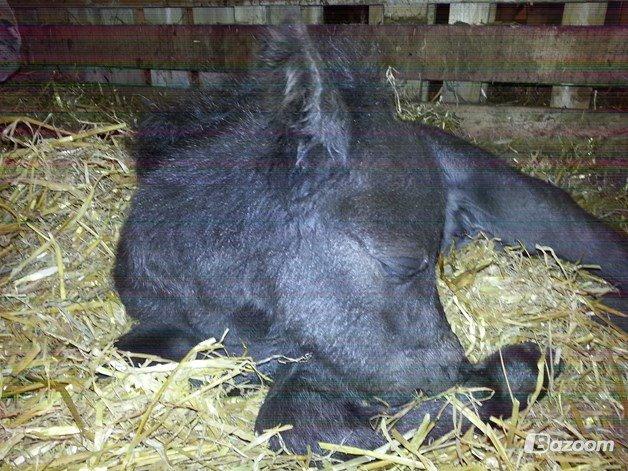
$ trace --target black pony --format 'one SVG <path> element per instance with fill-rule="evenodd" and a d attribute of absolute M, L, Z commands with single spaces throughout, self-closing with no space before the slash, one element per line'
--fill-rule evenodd
<path fill-rule="evenodd" d="M 199 341 L 230 331 L 224 342 L 228 353 L 241 354 L 245 349 L 256 361 L 276 355 L 308 357 L 307 361 L 288 363 L 267 362 L 260 368 L 275 380 L 257 418 L 257 431 L 281 424 L 295 425 L 282 435 L 288 448 L 296 452 L 319 451 L 318 441 L 339 442 L 372 449 L 384 441 L 368 420 L 383 410 L 381 397 L 395 410 L 419 390 L 431 396 L 455 385 L 487 387 L 496 392 L 478 408 L 481 418 L 510 415 L 513 395 L 525 407 L 528 395 L 535 390 L 542 350 L 534 344 L 511 345 L 477 365 L 471 365 L 446 320 L 436 289 L 435 265 L 439 252 L 461 237 L 482 232 L 500 237 L 506 243 L 522 243 L 532 251 L 536 244 L 550 245 L 564 258 L 601 265 L 601 274 L 623 289 L 628 267 L 627 239 L 582 210 L 563 190 L 515 171 L 495 157 L 451 135 L 431 127 L 394 120 L 394 108 L 379 69 L 365 63 L 371 51 L 351 52 L 333 40 L 309 37 L 305 26 L 274 29 L 257 67 L 247 80 L 227 85 L 221 99 L 212 100 L 199 93 L 174 109 L 154 113 L 139 131 L 136 155 L 140 183 L 120 239 L 114 279 L 128 314 L 139 322 L 117 344 L 119 348 L 179 360 Z M 426 413 L 444 415 L 430 434 L 435 437 L 452 429 L 451 411 L 441 399 L 424 402 L 395 425 L 401 432 L 418 426 Z"/>

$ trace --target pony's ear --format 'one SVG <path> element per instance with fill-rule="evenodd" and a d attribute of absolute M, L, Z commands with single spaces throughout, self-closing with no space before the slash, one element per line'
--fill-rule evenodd
<path fill-rule="evenodd" d="M 266 46 L 261 55 L 260 68 L 265 80 L 273 122 L 288 151 L 294 153 L 294 161 L 296 166 L 312 166 L 318 163 L 308 161 L 308 156 L 315 147 L 322 146 L 333 161 L 342 164 L 347 160 L 349 129 L 346 108 L 337 89 L 333 83 L 333 75 L 310 39 L 304 25 L 284 26 L 269 31 Z"/>

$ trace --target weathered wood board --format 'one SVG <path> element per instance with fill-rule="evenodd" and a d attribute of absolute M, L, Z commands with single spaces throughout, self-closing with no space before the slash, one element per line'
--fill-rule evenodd
<path fill-rule="evenodd" d="M 456 80 L 461 81 L 628 86 L 628 27 L 608 26 L 603 29 L 585 26 L 471 26 L 465 25 L 409 26 L 332 25 L 310 27 L 311 35 L 339 35 L 361 40 L 377 41 L 381 44 L 383 64 L 394 66 L 406 78 L 428 80 Z M 24 62 L 29 68 L 72 67 L 107 67 L 176 70 L 196 70 L 214 72 L 239 72 L 248 68 L 263 32 L 264 26 L 244 25 L 56 25 L 36 26 L 21 27 L 24 49 Z"/>
<path fill-rule="evenodd" d="M 330 5 L 363 5 L 386 4 L 405 6 L 436 3 L 433 0 L 305 0 L 54 0 L 56 6 L 61 7 L 69 6 L 74 7 L 86 6 L 93 7 L 196 7 L 225 6 L 294 5 L 315 6 L 323 4 Z M 527 0 L 449 0 L 445 3 L 527 3 Z M 46 0 L 8 0 L 12 6 L 31 7 L 42 6 Z M 577 3 L 583 0 L 543 0 L 544 3 Z M 587 3 L 604 3 L 604 0 L 591 0 Z"/>
<path fill-rule="evenodd" d="M 568 138 L 598 139 L 601 146 L 610 145 L 617 148 L 617 142 L 625 144 L 628 139 L 628 129 L 624 112 L 570 110 L 512 106 L 462 105 L 448 104 L 443 107 L 454 112 L 459 119 L 462 131 L 471 138 L 496 143 L 503 143 L 513 139 L 545 139 Z M 179 88 L 165 88 L 145 86 L 116 86 L 92 84 L 84 84 L 80 89 L 86 98 L 94 94 L 94 102 L 104 94 L 119 95 L 124 103 L 135 97 L 142 97 L 141 101 L 178 100 L 190 92 Z M 10 106 L 18 100 L 28 103 L 28 97 L 38 93 L 42 84 L 31 85 L 14 82 L 0 83 L 0 114 L 10 114 L 15 111 Z M 207 93 L 214 93 L 212 88 L 221 82 L 223 76 L 219 75 L 211 76 L 206 77 L 209 87 Z M 38 107 L 31 110 L 20 109 L 20 113 L 27 112 L 47 112 Z M 624 151 L 620 157 L 625 158 Z M 80 114 L 78 110 L 72 113 Z"/>

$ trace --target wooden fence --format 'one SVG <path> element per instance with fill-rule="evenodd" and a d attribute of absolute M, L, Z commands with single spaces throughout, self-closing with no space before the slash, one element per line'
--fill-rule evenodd
<path fill-rule="evenodd" d="M 312 33 L 369 37 L 382 43 L 384 62 L 395 67 L 405 79 L 426 91 L 427 81 L 444 81 L 443 100 L 476 103 L 483 101 L 488 83 L 553 84 L 552 106 L 571 108 L 589 108 L 591 87 L 607 86 L 628 87 L 628 32 L 625 11 L 621 9 L 621 25 L 603 26 L 608 3 L 598 1 L 583 3 L 567 1 L 562 14 L 562 25 L 495 25 L 496 2 L 456 0 L 449 1 L 449 25 L 434 25 L 437 5 L 423 0 L 158 0 L 9 0 L 18 20 L 23 40 L 23 72 L 17 79 L 24 81 L 45 81 L 54 75 L 80 81 L 108 82 L 135 85 L 159 85 L 184 87 L 194 83 L 210 84 L 219 74 L 244 70 L 250 63 L 263 24 L 280 24 L 287 17 L 300 16 L 304 22 L 317 25 Z M 336 5 L 362 7 L 364 25 L 323 25 L 326 11 Z M 501 0 L 497 3 L 517 4 L 519 0 Z"/>

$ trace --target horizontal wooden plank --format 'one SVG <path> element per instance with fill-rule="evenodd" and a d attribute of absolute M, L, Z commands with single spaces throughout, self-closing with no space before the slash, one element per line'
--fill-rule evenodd
<path fill-rule="evenodd" d="M 146 85 L 150 84 L 150 70 L 144 69 L 104 67 L 84 67 L 80 68 L 70 67 L 60 67 L 32 68 L 28 66 L 23 66 L 4 84 L 0 84 L 6 86 L 0 90 L 8 90 L 10 86 L 23 87 L 29 86 L 32 87 L 51 82 L 64 84 L 83 83 L 96 83 L 106 85 L 117 85 L 121 86 L 125 85 L 134 86 Z"/>
<path fill-rule="evenodd" d="M 443 105 L 460 119 L 459 135 L 476 143 L 502 157 L 518 160 L 520 164 L 526 162 L 535 153 L 540 152 L 547 157 L 564 158 L 566 149 L 592 145 L 596 155 L 595 164 L 600 169 L 613 169 L 611 173 L 616 175 L 618 189 L 624 184 L 622 177 L 628 169 L 628 157 L 625 152 L 628 145 L 628 127 L 626 123 L 625 113 L 617 111 L 588 111 L 512 106 L 457 105 Z"/>
<path fill-rule="evenodd" d="M 628 127 L 625 113 L 619 112 L 604 112 L 527 107 L 513 106 L 455 105 L 445 105 L 447 109 L 452 110 L 461 121 L 461 126 L 470 137 L 485 141 L 498 142 L 502 140 L 515 138 L 526 139 L 564 137 L 606 139 L 628 139 Z"/>
<path fill-rule="evenodd" d="M 382 65 L 392 65 L 400 71 L 403 77 L 427 80 L 442 80 L 592 85 L 628 85 L 628 27 L 610 27 L 504 26 L 398 26 L 334 25 L 310 27 L 310 35 L 332 35 L 345 36 L 356 41 L 379 41 L 382 46 Z M 150 25 L 75 26 L 25 26 L 21 28 L 25 63 L 30 67 L 106 67 L 181 70 L 197 70 L 213 72 L 242 72 L 248 68 L 265 27 L 236 25 Z"/>
<path fill-rule="evenodd" d="M 619 112 L 568 110 L 511 106 L 458 105 L 443 105 L 460 119 L 460 134 L 479 142 L 505 146 L 514 141 L 528 141 L 535 144 L 531 151 L 541 148 L 556 149 L 561 148 L 561 138 L 588 139 L 593 137 L 596 141 L 596 147 L 603 150 L 609 158 L 626 159 L 625 150 L 628 140 L 628 130 L 626 126 L 625 113 Z M 171 101 L 186 95 L 188 91 L 184 89 L 138 86 L 119 86 L 91 84 L 80 84 L 82 103 L 100 103 L 104 96 L 110 98 L 106 103 L 116 102 L 120 103 L 120 112 L 126 112 L 130 110 L 138 111 L 149 102 L 158 102 L 164 99 Z M 57 104 L 51 100 L 49 110 L 42 106 L 42 101 L 38 99 L 34 101 L 28 97 L 42 97 L 42 84 L 28 84 L 12 81 L 0 85 L 0 114 L 49 113 L 61 114 Z M 221 77 L 208 77 L 210 87 L 220 82 Z M 78 116 L 85 111 L 80 108 L 71 110 L 73 115 Z M 208 94 L 213 93 L 211 88 L 206 88 Z"/>
<path fill-rule="evenodd" d="M 432 0 L 55 0 L 55 5 L 59 7 L 182 7 L 239 6 L 280 5 L 294 5 L 309 6 L 332 5 L 413 5 L 443 3 L 442 1 Z M 51 0 L 8 0 L 13 8 L 31 8 L 41 6 L 49 6 Z M 530 3 L 529 0 L 449 0 L 445 3 Z M 605 0 L 543 0 L 543 3 L 603 3 Z"/>

